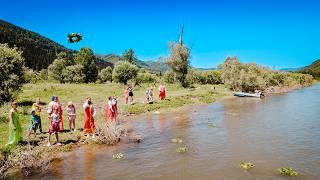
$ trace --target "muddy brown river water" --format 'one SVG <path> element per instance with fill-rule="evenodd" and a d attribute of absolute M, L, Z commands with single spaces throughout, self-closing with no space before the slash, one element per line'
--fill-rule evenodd
<path fill-rule="evenodd" d="M 143 135 L 144 139 L 140 144 L 122 144 L 110 147 L 100 146 L 96 147 L 82 146 L 61 161 L 53 163 L 49 171 L 45 174 L 30 176 L 26 178 L 59 179 L 185 179 L 284 179 L 276 173 L 276 168 L 291 166 L 301 174 L 296 179 L 320 179 L 320 83 L 313 86 L 288 93 L 270 96 L 263 99 L 237 98 L 225 99 L 209 105 L 193 107 L 182 111 L 164 114 L 155 114 L 140 116 L 132 121 L 134 131 Z M 251 171 L 245 171 L 238 167 L 241 160 L 251 161 L 256 165 Z M 176 152 L 176 148 L 185 145 L 190 149 L 187 153 L 181 154 Z M 124 154 L 124 158 L 120 160 L 112 160 L 112 154 L 120 152 Z M 182 144 L 171 143 L 171 139 L 179 137 L 184 140 Z M 217 124 L 215 128 L 208 125 L 213 122 Z"/>

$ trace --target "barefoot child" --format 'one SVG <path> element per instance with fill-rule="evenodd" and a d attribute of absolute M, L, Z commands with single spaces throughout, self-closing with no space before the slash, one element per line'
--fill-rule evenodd
<path fill-rule="evenodd" d="M 54 109 L 54 111 L 51 115 L 51 124 L 50 122 L 51 126 L 49 130 L 48 139 L 48 141 L 47 146 L 51 146 L 50 140 L 51 134 L 55 134 L 57 143 L 57 145 L 61 145 L 61 142 L 60 144 L 58 134 L 60 130 L 59 125 L 60 122 L 59 111 L 58 109 Z"/>
<path fill-rule="evenodd" d="M 76 131 L 75 127 L 76 111 L 74 104 L 70 101 L 70 103 L 69 101 L 66 109 L 68 117 L 69 123 L 69 127 L 70 131 Z"/>
<path fill-rule="evenodd" d="M 32 109 L 30 117 L 30 121 L 27 135 L 29 141 L 30 136 L 33 130 L 34 136 L 35 137 L 36 137 L 36 133 L 37 129 L 39 129 L 41 127 L 39 119 L 36 114 L 36 111 L 33 109 Z"/>

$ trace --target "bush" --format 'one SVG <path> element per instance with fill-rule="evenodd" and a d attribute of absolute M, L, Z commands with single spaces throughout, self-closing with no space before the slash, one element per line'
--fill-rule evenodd
<path fill-rule="evenodd" d="M 46 69 L 42 69 L 39 73 L 40 79 L 45 80 L 49 79 L 48 78 L 48 70 Z"/>
<path fill-rule="evenodd" d="M 11 48 L 6 44 L 0 44 L 0 75 L 1 73 L 0 80 L 0 104 L 2 104 L 11 100 L 16 92 L 19 91 L 24 81 L 24 60 L 22 56 L 22 51 L 20 51 L 16 48 Z"/>
<path fill-rule="evenodd" d="M 85 82 L 85 75 L 83 73 L 83 66 L 81 65 L 75 65 L 71 66 L 67 66 L 66 69 L 64 69 L 62 73 L 64 78 L 64 82 L 71 83 L 81 83 Z"/>
<path fill-rule="evenodd" d="M 287 86 L 298 85 L 307 85 L 312 83 L 313 79 L 310 75 L 307 75 L 295 73 L 282 72 L 276 71 L 263 67 L 257 65 L 253 63 L 245 64 L 241 63 L 236 57 L 229 57 L 220 67 L 222 72 L 221 77 L 224 83 L 234 90 L 239 90 L 247 92 L 252 92 L 255 90 L 263 90 L 271 86 Z"/>
<path fill-rule="evenodd" d="M 33 70 L 26 67 L 24 69 L 24 77 L 25 83 L 35 83 L 41 80 L 41 79 L 38 73 L 34 71 Z"/>
<path fill-rule="evenodd" d="M 222 83 L 221 76 L 221 72 L 216 70 L 206 71 L 193 70 L 195 69 L 191 70 L 189 70 L 187 77 L 188 82 L 191 84 L 195 83 L 198 84 L 220 84 Z"/>
<path fill-rule="evenodd" d="M 108 81 L 112 82 L 112 69 L 110 66 L 106 68 L 101 70 L 98 76 L 98 79 L 100 83 L 103 83 Z"/>
<path fill-rule="evenodd" d="M 164 75 L 164 81 L 167 83 L 173 84 L 175 81 L 175 76 L 174 72 L 170 71 L 166 71 Z"/>
<path fill-rule="evenodd" d="M 114 68 L 112 77 L 115 82 L 119 82 L 122 83 L 127 84 L 127 81 L 131 79 L 135 79 L 137 77 L 138 71 L 139 70 L 137 66 L 125 61 L 120 61 L 116 63 Z"/>
<path fill-rule="evenodd" d="M 49 78 L 59 81 L 60 83 L 64 83 L 64 77 L 62 72 L 69 64 L 68 60 L 62 55 L 65 55 L 61 53 L 57 56 L 59 57 L 48 67 L 48 74 Z"/>
<path fill-rule="evenodd" d="M 137 84 L 146 83 L 152 83 L 156 82 L 157 78 L 155 75 L 148 72 L 141 73 L 139 72 L 137 76 L 136 81 Z"/>

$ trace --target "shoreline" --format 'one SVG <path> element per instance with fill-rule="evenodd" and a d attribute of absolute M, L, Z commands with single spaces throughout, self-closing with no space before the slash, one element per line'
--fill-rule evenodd
<path fill-rule="evenodd" d="M 45 149 L 49 150 L 47 151 L 45 150 L 43 159 L 39 159 L 41 166 L 47 166 L 49 163 L 60 159 L 68 153 L 72 153 L 76 149 L 82 146 L 107 145 L 115 145 L 119 142 L 113 144 L 95 143 L 96 142 L 82 143 L 87 140 L 89 140 L 85 137 L 81 136 L 80 132 L 75 135 L 76 136 L 74 140 L 68 143 L 68 139 L 64 144 L 63 146 L 57 146 L 55 145 L 50 148 L 44 147 L 41 141 L 39 146 L 29 145 L 31 146 L 25 145 L 18 146 L 26 151 L 27 147 Z M 120 119 L 124 119 L 129 116 L 136 116 L 133 118 L 138 118 L 139 116 L 143 116 L 153 114 L 168 113 L 172 112 L 181 111 L 195 106 L 208 105 L 220 101 L 224 99 L 234 98 L 230 92 L 216 96 L 212 102 L 207 102 L 199 101 L 200 96 L 190 96 L 189 98 L 193 100 L 176 107 L 169 107 L 161 108 L 140 113 L 136 114 L 121 114 Z M 275 94 L 286 93 L 309 86 L 298 85 L 290 86 L 276 87 L 270 87 L 265 94 L 270 95 Z M 125 137 L 121 135 L 121 141 L 124 141 L 126 143 L 138 143 L 141 141 L 141 137 L 140 137 L 129 129 L 128 130 L 128 124 L 125 119 L 124 124 L 121 125 L 123 129 L 127 128 L 125 131 L 128 131 Z M 17 173 L 25 171 L 26 168 L 31 174 L 35 168 L 31 165 L 30 167 L 25 167 L 21 168 L 17 167 L 10 167 L 2 172 L 0 170 L 0 177 L 6 177 L 14 172 Z M 51 152 L 53 148 L 56 148 L 55 151 L 58 151 L 59 155 L 52 155 Z M 0 161 L 6 159 L 0 152 Z M 170 97 L 173 98 L 182 98 L 178 96 L 176 97 Z M 45 172 L 48 169 L 44 169 Z M 131 106 L 136 106 L 134 105 L 128 105 Z"/>

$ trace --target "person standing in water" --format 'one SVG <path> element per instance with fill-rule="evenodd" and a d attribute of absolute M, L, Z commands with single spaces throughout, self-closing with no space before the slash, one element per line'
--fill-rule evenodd
<path fill-rule="evenodd" d="M 90 97 L 88 97 L 83 105 L 84 113 L 84 125 L 83 132 L 86 134 L 92 135 L 93 138 L 95 138 L 95 126 L 94 119 L 96 112 L 96 111 L 93 105 L 92 100 Z"/>
<path fill-rule="evenodd" d="M 8 135 L 9 134 L 7 146 L 10 145 L 15 145 L 22 141 L 22 129 L 17 110 L 17 102 L 15 101 L 14 100 L 11 104 L 11 109 L 9 112 L 9 123 L 8 127 L 9 131 Z"/>
<path fill-rule="evenodd" d="M 40 105 L 40 98 L 36 98 L 36 100 L 34 104 L 33 102 L 32 109 L 35 110 L 35 114 L 34 118 L 39 124 L 38 123 L 39 127 L 40 133 L 42 133 L 41 116 L 41 111 L 42 109 Z"/>

